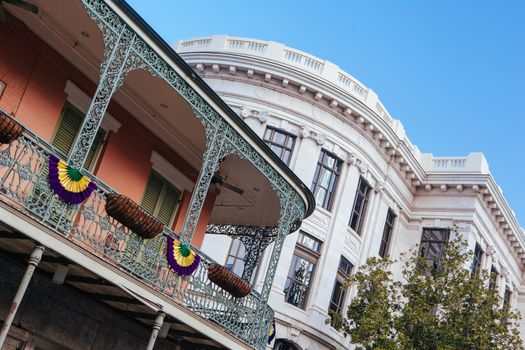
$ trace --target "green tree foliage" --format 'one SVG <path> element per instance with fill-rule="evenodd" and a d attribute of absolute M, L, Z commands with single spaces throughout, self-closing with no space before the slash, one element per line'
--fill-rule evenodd
<path fill-rule="evenodd" d="M 438 265 L 430 266 L 420 257 L 417 248 L 403 256 L 404 264 L 402 281 L 395 281 L 389 269 L 394 262 L 389 259 L 370 258 L 347 282 L 347 286 L 356 286 L 357 294 L 352 300 L 345 317 L 333 315 L 329 321 L 333 326 L 351 336 L 352 341 L 359 350 L 468 350 L 501 349 L 509 350 L 524 349 L 518 330 L 519 314 L 502 306 L 503 302 L 494 289 L 488 287 L 489 274 L 485 271 L 479 276 L 473 275 L 470 268 L 473 253 L 466 253 L 465 242 L 458 237 L 447 244 L 444 256 Z"/>

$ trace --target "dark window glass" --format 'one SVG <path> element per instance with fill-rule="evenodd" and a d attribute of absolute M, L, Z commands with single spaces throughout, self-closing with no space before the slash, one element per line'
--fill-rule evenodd
<path fill-rule="evenodd" d="M 345 280 L 350 274 L 352 270 L 353 266 L 347 259 L 341 256 L 339 264 L 338 271 L 334 285 L 329 307 L 329 311 L 334 312 L 332 313 L 342 314 L 342 309 L 344 305 L 346 294 L 346 289 L 344 285 Z"/>
<path fill-rule="evenodd" d="M 506 287 L 503 301 L 503 309 L 506 313 L 509 311 L 510 307 L 510 299 L 511 301 L 512 292 L 507 288 Z"/>
<path fill-rule="evenodd" d="M 490 273 L 489 284 L 489 289 L 494 289 L 497 287 L 499 274 L 497 270 L 494 265 L 492 265 Z"/>
<path fill-rule="evenodd" d="M 295 350 L 298 348 L 295 346 L 291 343 L 287 341 L 282 339 L 279 339 L 275 342 L 273 350 Z"/>
<path fill-rule="evenodd" d="M 319 253 L 320 253 L 321 245 L 321 241 L 301 231 L 299 235 L 297 243 L 302 246 L 314 252 Z"/>
<path fill-rule="evenodd" d="M 306 301 L 313 275 L 315 264 L 294 254 L 288 276 L 284 287 L 285 299 L 286 302 L 298 307 L 303 308 L 305 307 Z"/>
<path fill-rule="evenodd" d="M 483 251 L 478 243 L 476 243 L 473 258 L 471 269 L 473 275 L 478 276 L 480 272 L 483 253 Z"/>
<path fill-rule="evenodd" d="M 311 188 L 316 200 L 316 204 L 328 210 L 332 209 L 331 207 L 342 165 L 342 161 L 340 160 L 334 155 L 323 149 L 320 154 Z"/>
<path fill-rule="evenodd" d="M 363 225 L 363 220 L 365 215 L 371 187 L 363 178 L 360 178 L 355 198 L 352 212 L 349 224 L 352 229 L 359 235 L 361 234 L 361 229 Z"/>
<path fill-rule="evenodd" d="M 381 241 L 381 243 L 379 251 L 379 256 L 384 258 L 388 253 L 390 243 L 393 231 L 393 228 L 396 216 L 393 211 L 390 209 L 388 211 L 386 220 Z"/>
<path fill-rule="evenodd" d="M 272 127 L 268 127 L 265 132 L 264 136 L 264 140 L 267 145 L 271 148 L 273 152 L 277 154 L 280 158 L 284 162 L 289 166 L 295 143 L 295 136 L 282 130 L 277 129 Z"/>
<path fill-rule="evenodd" d="M 337 279 L 336 279 L 333 290 L 329 308 L 329 311 L 339 314 L 341 314 L 346 292 L 346 290 L 341 282 Z"/>
<path fill-rule="evenodd" d="M 346 276 L 350 275 L 351 272 L 353 268 L 353 264 L 345 258 L 346 257 L 341 256 L 339 264 L 338 272 Z"/>
<path fill-rule="evenodd" d="M 420 251 L 420 256 L 424 258 L 429 266 L 437 269 L 440 267 L 440 263 L 443 258 L 444 250 L 445 246 L 449 239 L 449 229 L 440 229 L 424 228 L 421 242 Z"/>

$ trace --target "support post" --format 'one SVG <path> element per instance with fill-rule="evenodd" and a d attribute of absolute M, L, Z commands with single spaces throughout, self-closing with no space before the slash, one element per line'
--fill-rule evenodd
<path fill-rule="evenodd" d="M 295 228 L 293 222 L 295 220 L 292 208 L 293 195 L 281 200 L 281 213 L 277 229 L 277 235 L 270 257 L 265 277 L 260 295 L 259 306 L 258 304 L 255 319 L 260 321 L 258 327 L 253 327 L 252 335 L 254 342 L 258 344 L 257 348 L 262 349 L 265 347 L 266 338 L 269 328 L 269 324 L 262 321 L 267 319 L 268 306 L 267 304 L 274 278 L 284 242 L 286 237 L 290 231 L 298 229 L 298 227 Z"/>
<path fill-rule="evenodd" d="M 154 322 L 154 323 L 150 337 L 148 342 L 146 350 L 153 350 L 160 328 L 162 327 L 165 315 L 163 312 L 159 312 Z"/>
<path fill-rule="evenodd" d="M 79 169 L 81 169 L 90 150 L 102 121 L 112 96 L 122 83 L 125 75 L 134 67 L 127 63 L 136 36 L 125 24 L 115 41 L 114 45 L 108 45 L 110 39 L 104 38 L 106 42 L 106 51 L 111 50 L 110 52 L 106 52 L 106 60 L 102 63 L 99 81 L 95 94 L 87 112 L 82 125 L 73 145 L 68 160 L 69 164 Z"/>
<path fill-rule="evenodd" d="M 41 245 L 37 245 L 33 251 L 28 261 L 28 266 L 13 300 L 6 316 L 0 332 L 0 349 L 2 348 L 5 341 L 7 337 L 8 333 L 17 311 L 20 304 L 24 296 L 28 286 L 33 274 L 41 259 L 43 253 L 45 249 L 45 247 Z"/>
<path fill-rule="evenodd" d="M 222 157 L 222 147 L 224 143 L 224 138 L 220 130 L 214 129 L 211 131 L 206 133 L 207 138 L 206 147 L 199 175 L 192 194 L 180 237 L 181 243 L 188 245 L 191 243 L 202 209 L 205 200 L 213 177 L 218 170 L 220 161 Z"/>

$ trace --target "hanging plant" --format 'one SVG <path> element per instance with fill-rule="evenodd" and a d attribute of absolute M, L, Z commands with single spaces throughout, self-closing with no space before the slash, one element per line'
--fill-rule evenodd
<path fill-rule="evenodd" d="M 273 319 L 272 324 L 271 322 L 269 330 L 268 344 L 268 346 L 275 337 L 276 335 L 276 326 L 275 319 Z"/>
<path fill-rule="evenodd" d="M 23 132 L 23 127 L 14 121 L 11 117 L 6 114 L 0 112 L 0 144 L 8 144 L 12 142 L 18 138 Z"/>
<path fill-rule="evenodd" d="M 108 194 L 106 197 L 106 201 L 105 208 L 108 215 L 127 227 L 138 235 L 145 239 L 152 239 L 159 235 L 164 230 L 164 225 L 154 217 L 147 213 L 137 204 L 129 198 L 120 194 Z"/>
<path fill-rule="evenodd" d="M 211 264 L 208 270 L 208 278 L 215 284 L 233 296 L 239 298 L 243 297 L 247 295 L 251 292 L 251 288 L 249 284 L 243 280 L 237 275 L 225 267 L 221 265 L 215 264 Z"/>
<path fill-rule="evenodd" d="M 168 236 L 167 239 L 168 250 L 167 251 L 168 258 L 168 262 L 171 267 L 176 274 L 183 276 L 187 276 L 192 274 L 196 270 L 199 265 L 200 261 L 200 256 L 197 254 L 186 245 Z"/>
<path fill-rule="evenodd" d="M 49 155 L 49 173 L 48 178 L 50 186 L 55 194 L 63 201 L 68 204 L 79 204 L 86 200 L 97 187 L 95 182 L 91 181 L 85 176 L 81 174 L 79 170 L 69 165 L 54 155 Z"/>

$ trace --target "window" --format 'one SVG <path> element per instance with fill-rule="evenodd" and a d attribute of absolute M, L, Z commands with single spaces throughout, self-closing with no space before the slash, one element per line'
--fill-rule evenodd
<path fill-rule="evenodd" d="M 365 215 L 371 189 L 371 186 L 361 177 L 359 181 L 349 224 L 352 229 L 359 235 L 361 234 L 361 230 L 363 225 L 363 219 Z"/>
<path fill-rule="evenodd" d="M 285 297 L 286 302 L 298 307 L 303 308 L 306 306 L 306 302 L 313 277 L 315 267 L 321 248 L 321 242 L 303 232 L 299 232 L 299 236 L 284 289 Z"/>
<path fill-rule="evenodd" d="M 156 172 L 152 170 L 150 174 L 144 195 L 140 206 L 149 213 L 159 219 L 165 226 L 170 226 L 182 192 L 172 185 L 160 175 Z"/>
<path fill-rule="evenodd" d="M 346 294 L 346 288 L 344 287 L 344 283 L 346 279 L 350 274 L 352 270 L 353 266 L 347 259 L 341 256 L 340 260 L 337 274 L 330 302 L 329 308 L 329 312 L 341 315 L 345 300 Z"/>
<path fill-rule="evenodd" d="M 493 264 L 491 267 L 489 282 L 489 289 L 493 290 L 494 289 L 496 288 L 498 284 L 499 274 L 495 266 Z"/>
<path fill-rule="evenodd" d="M 84 120 L 85 116 L 81 111 L 70 103 L 66 101 L 64 106 L 51 143 L 60 152 L 59 156 L 64 159 L 68 157 L 80 129 Z M 93 169 L 104 140 L 106 133 L 103 129 L 99 128 L 95 137 L 95 139 L 89 151 L 86 159 L 84 168 L 91 170 Z"/>
<path fill-rule="evenodd" d="M 393 229 L 396 216 L 393 211 L 390 209 L 388 211 L 386 220 L 381 241 L 381 243 L 379 251 L 379 256 L 383 258 L 388 254 L 389 247 L 392 236 Z"/>
<path fill-rule="evenodd" d="M 169 227 L 170 226 L 180 198 L 181 192 L 164 178 L 152 169 L 150 174 L 140 206 L 147 212 L 157 218 L 160 222 Z M 139 239 L 137 235 L 132 235 L 127 241 L 123 258 L 124 263 L 136 271 L 148 269 L 150 264 L 155 262 L 156 257 L 163 254 L 166 246 L 166 239 L 162 234 L 152 239 L 145 240 Z"/>
<path fill-rule="evenodd" d="M 289 166 L 295 143 L 295 136 L 282 130 L 277 129 L 272 127 L 268 127 L 265 132 L 264 137 L 265 142 L 279 157 L 284 162 Z"/>
<path fill-rule="evenodd" d="M 242 276 L 244 268 L 244 258 L 246 253 L 244 245 L 241 241 L 237 239 L 233 239 L 228 256 L 226 262 L 225 267 L 239 276 Z"/>
<path fill-rule="evenodd" d="M 480 245 L 476 242 L 471 269 L 472 275 L 476 276 L 480 276 L 479 275 L 481 269 L 481 265 L 483 254 L 483 250 L 482 250 Z"/>
<path fill-rule="evenodd" d="M 445 246 L 449 239 L 449 229 L 424 228 L 420 247 L 420 256 L 425 259 L 428 266 L 438 269 L 440 267 L 440 263 L 443 258 L 444 250 Z"/>
<path fill-rule="evenodd" d="M 503 309 L 505 313 L 508 313 L 510 309 L 510 303 L 512 295 L 512 293 L 508 287 L 506 287 L 505 290 L 503 301 Z"/>
<path fill-rule="evenodd" d="M 340 174 L 342 166 L 342 161 L 340 160 L 334 155 L 325 150 L 322 150 L 319 158 L 315 172 L 314 179 L 312 183 L 312 191 L 314 194 L 317 204 L 326 209 L 330 210 Z"/>
<path fill-rule="evenodd" d="M 226 262 L 225 267 L 239 276 L 242 277 L 244 270 L 245 264 L 244 259 L 246 256 L 247 250 L 246 252 L 245 245 L 238 239 L 233 239 L 230 248 Z M 250 279 L 250 283 L 253 284 L 255 280 L 256 273 L 259 265 L 255 267 Z"/>
<path fill-rule="evenodd" d="M 275 343 L 273 349 L 276 350 L 297 350 L 298 348 L 288 341 L 283 339 L 277 339 Z"/>

